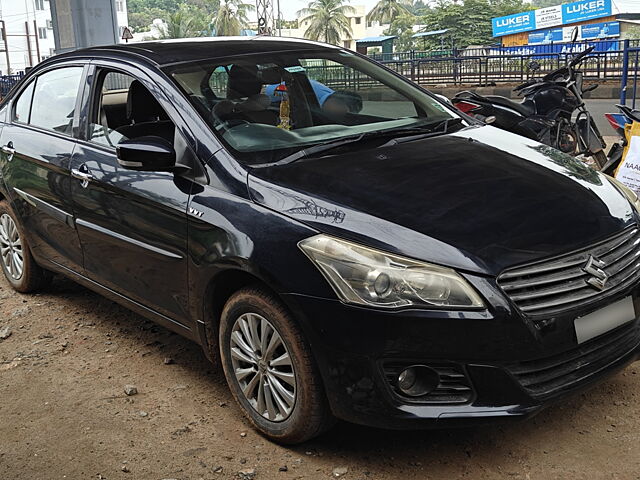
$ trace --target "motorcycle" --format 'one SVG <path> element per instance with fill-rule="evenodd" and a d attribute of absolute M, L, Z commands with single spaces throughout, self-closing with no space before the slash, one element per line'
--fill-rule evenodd
<path fill-rule="evenodd" d="M 632 109 L 624 105 L 615 105 L 620 111 L 620 113 L 606 113 L 605 117 L 616 132 L 620 137 L 619 141 L 612 145 L 608 155 L 608 160 L 601 170 L 608 175 L 613 175 L 621 161 L 624 148 L 627 144 L 625 133 L 625 125 L 634 122 L 640 122 L 640 111 Z"/>
<path fill-rule="evenodd" d="M 452 103 L 460 110 L 492 125 L 535 140 L 574 156 L 581 155 L 593 157 L 599 169 L 607 164 L 607 156 L 604 151 L 605 143 L 596 125 L 583 100 L 584 93 L 594 90 L 599 85 L 595 84 L 583 89 L 583 75 L 577 68 L 581 61 L 594 50 L 596 46 L 591 46 L 568 61 L 566 65 L 546 75 L 540 79 L 530 79 L 513 89 L 524 99 L 518 102 L 502 96 L 492 95 L 482 96 L 474 92 L 466 91 L 460 92 L 452 99 Z M 534 72 L 539 68 L 539 64 L 533 60 L 528 67 Z"/>

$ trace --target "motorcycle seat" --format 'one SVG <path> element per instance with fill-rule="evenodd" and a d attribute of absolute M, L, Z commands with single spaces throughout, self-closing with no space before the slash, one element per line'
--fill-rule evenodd
<path fill-rule="evenodd" d="M 530 116 L 535 114 L 535 105 L 533 101 L 524 99 L 522 102 L 517 102 L 510 99 L 502 96 L 492 95 L 486 95 L 485 98 L 495 105 L 502 106 L 512 109 L 518 112 L 524 116 Z"/>

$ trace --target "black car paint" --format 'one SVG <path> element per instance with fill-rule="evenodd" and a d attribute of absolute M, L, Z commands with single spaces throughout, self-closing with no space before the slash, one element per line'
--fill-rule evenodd
<path fill-rule="evenodd" d="M 207 42 L 192 42 L 187 50 L 179 42 L 97 48 L 60 56 L 36 66 L 0 109 L 0 144 L 13 141 L 18 152 L 11 163 L 3 153 L 0 195 L 9 199 L 32 235 L 35 259 L 45 267 L 68 275 L 81 283 L 203 345 L 208 354 L 215 350 L 215 323 L 228 289 L 255 280 L 267 285 L 295 312 L 319 367 L 333 412 L 339 417 L 366 424 L 403 428 L 428 422 L 530 415 L 547 403 L 529 397 L 502 367 L 508 361 L 539 358 L 576 346 L 572 320 L 596 308 L 592 307 L 560 315 L 544 330 L 519 314 L 501 292 L 494 277 L 504 268 L 584 247 L 638 220 L 628 202 L 602 177 L 570 158 L 534 142 L 488 127 L 472 126 L 452 134 L 384 148 L 300 161 L 289 166 L 251 170 L 233 159 L 158 65 L 209 58 L 212 46 Z M 457 268 L 487 301 L 488 309 L 473 311 L 414 309 L 387 311 L 345 305 L 339 301 L 325 280 L 296 244 L 320 231 L 412 257 Z M 86 141 L 88 108 L 95 69 L 104 66 L 132 73 L 155 94 L 186 141 L 181 160 L 193 166 L 191 174 L 133 172 L 117 165 L 113 152 Z M 29 79 L 48 68 L 79 63 L 86 66 L 85 86 L 74 122 L 75 140 L 10 122 L 8 110 L 12 99 Z M 377 365 L 381 358 L 401 358 L 416 361 L 443 360 L 464 363 L 477 392 L 471 404 L 453 407 L 406 404 L 389 392 Z M 323 49 L 314 43 L 268 40 L 218 43 L 221 56 L 279 49 Z M 83 165 L 97 178 L 91 188 L 82 189 L 68 171 Z M 595 381 L 637 358 L 637 349 L 589 380 Z M 44 181 L 20 183 L 20 170 L 32 174 L 35 167 Z M 634 292 L 632 288 L 598 306 Z M 56 152 L 45 159 L 37 151 Z"/>

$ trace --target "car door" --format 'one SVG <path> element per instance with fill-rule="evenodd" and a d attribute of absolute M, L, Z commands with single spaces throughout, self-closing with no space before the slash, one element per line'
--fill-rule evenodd
<path fill-rule="evenodd" d="M 73 220 L 73 213 L 70 198 L 70 159 L 76 146 L 76 140 L 73 136 L 78 124 L 78 99 L 84 73 L 84 66 L 77 64 L 55 66 L 42 72 L 24 84 L 13 98 L 9 107 L 8 120 L 0 134 L 0 165 L 10 198 L 28 233 L 31 247 L 36 258 L 42 262 L 51 261 L 57 266 L 78 272 L 82 272 L 82 252 Z"/>
<path fill-rule="evenodd" d="M 192 184 L 170 172 L 136 171 L 123 168 L 118 162 L 115 148 L 119 141 L 126 138 L 121 132 L 134 136 L 145 123 L 134 117 L 138 109 L 148 109 L 157 97 L 166 105 L 164 96 L 145 75 L 135 70 L 115 70 L 106 66 L 92 67 L 84 140 L 79 143 L 72 157 L 71 168 L 74 177 L 71 188 L 77 228 L 84 254 L 84 266 L 87 277 L 127 298 L 145 306 L 175 322 L 188 324 L 187 271 L 187 207 Z M 147 133 L 160 134 L 174 126 L 168 115 L 161 120 L 147 126 Z M 180 156 L 187 148 L 183 141 L 174 142 L 179 135 L 176 131 L 172 141 Z M 131 91 L 138 95 L 149 95 L 132 102 Z"/>

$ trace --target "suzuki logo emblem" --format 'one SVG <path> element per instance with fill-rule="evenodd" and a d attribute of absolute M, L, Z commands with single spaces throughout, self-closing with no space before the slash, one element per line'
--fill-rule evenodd
<path fill-rule="evenodd" d="M 606 263 L 591 255 L 590 255 L 585 266 L 581 269 L 591 277 L 586 280 L 588 284 L 600 290 L 604 289 L 606 283 L 609 277 L 607 273 L 603 269 L 606 265 Z"/>

